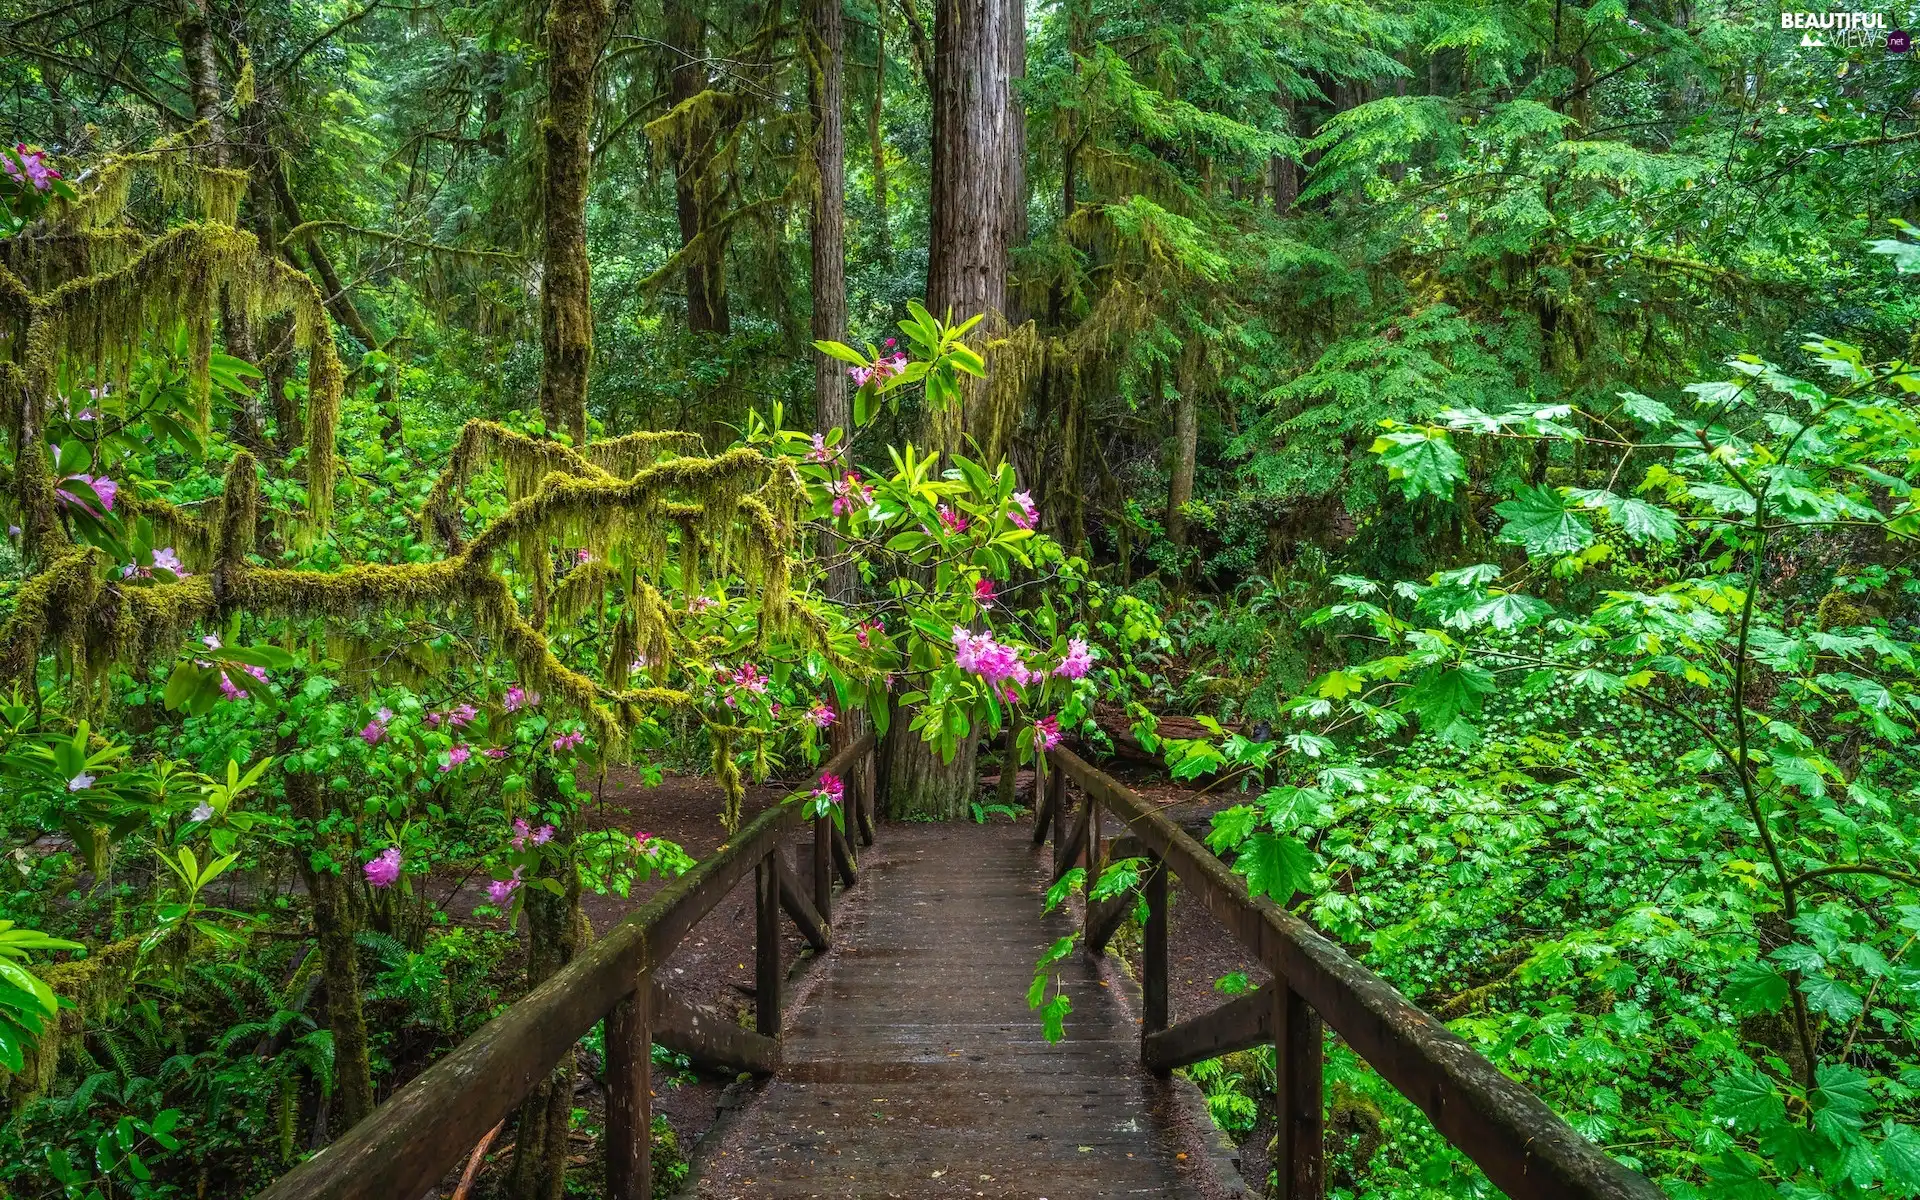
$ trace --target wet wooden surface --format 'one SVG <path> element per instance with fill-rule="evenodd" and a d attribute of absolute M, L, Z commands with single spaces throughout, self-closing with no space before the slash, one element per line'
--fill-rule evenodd
<path fill-rule="evenodd" d="M 1139 1068 L 1139 1012 L 1077 952 L 1059 966 L 1073 1002 L 1066 1041 L 1050 1046 L 1025 998 L 1037 954 L 1071 927 L 1065 914 L 1039 919 L 1050 857 L 1034 847 L 1025 826 L 924 825 L 888 824 L 834 928 L 835 952 L 787 1022 L 784 1069 L 762 1087 L 713 1147 L 705 1148 L 702 1197 L 1020 1197 L 1195 1196 L 1200 1162 L 1181 1153 L 1180 1109 L 1168 1087 Z"/>

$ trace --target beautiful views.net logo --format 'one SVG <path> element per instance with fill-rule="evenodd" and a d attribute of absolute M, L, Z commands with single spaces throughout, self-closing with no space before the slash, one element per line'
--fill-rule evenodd
<path fill-rule="evenodd" d="M 1883 46 L 1891 53 L 1904 53 L 1910 48 L 1911 40 L 1906 31 L 1889 29 L 1888 14 L 1880 12 L 1831 11 L 1824 12 L 1785 11 L 1780 16 L 1780 29 L 1801 32 L 1800 45 L 1804 47 L 1840 46 L 1845 47 L 1864 47 Z"/>

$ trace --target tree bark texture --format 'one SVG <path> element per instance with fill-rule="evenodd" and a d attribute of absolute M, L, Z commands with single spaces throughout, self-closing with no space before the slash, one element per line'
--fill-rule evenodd
<path fill-rule="evenodd" d="M 555 0 L 549 9 L 546 29 L 548 86 L 547 113 L 543 125 L 543 271 L 541 291 L 542 340 L 541 411 L 549 431 L 565 431 L 577 446 L 586 440 L 586 397 L 593 350 L 590 269 L 586 245 L 586 210 L 591 168 L 590 136 L 594 118 L 596 68 L 612 23 L 612 8 L 601 0 Z"/>
<path fill-rule="evenodd" d="M 515 1200 L 563 1200 L 575 1073 L 575 1055 L 569 1052 L 519 1108 L 515 1155 L 507 1193 Z M 580 901 L 580 880 L 570 857 L 563 871 L 561 896 L 532 885 L 524 889 L 523 911 L 527 924 L 527 980 L 529 993 L 562 969 L 586 948 L 592 937 Z M 551 797 L 556 789 L 552 779 L 543 772 L 534 781 L 535 792 Z"/>
<path fill-rule="evenodd" d="M 847 304 L 845 271 L 844 17 L 841 0 L 811 0 L 810 13 L 813 70 L 810 99 L 815 124 L 813 154 L 817 178 L 811 213 L 812 336 L 815 340 L 844 341 L 847 335 Z M 837 428 L 850 439 L 852 418 L 845 365 L 815 350 L 816 430 L 824 435 Z M 828 568 L 828 594 L 839 600 L 851 596 L 855 574 L 849 561 Z M 839 541 L 828 534 L 823 547 L 831 561 L 838 557 Z"/>
<path fill-rule="evenodd" d="M 297 854 L 305 885 L 312 900 L 314 928 L 319 945 L 333 1047 L 334 1092 L 339 1106 L 339 1130 L 344 1131 L 369 1114 L 374 1106 L 355 936 L 357 931 L 348 881 L 339 873 L 315 869 L 309 854 Z M 314 829 L 327 813 L 318 775 L 289 773 L 286 778 L 286 796 L 295 818 Z"/>
<path fill-rule="evenodd" d="M 710 173 L 714 132 L 707 122 L 690 122 L 670 148 L 675 172 L 676 211 L 683 249 L 701 238 L 700 252 L 688 257 L 685 267 L 688 327 L 693 333 L 709 332 L 724 336 L 731 331 L 725 284 L 724 235 L 717 231 L 702 240 L 701 233 L 719 216 Z M 668 101 L 676 109 L 707 90 L 708 72 L 705 63 L 705 22 L 695 0 L 666 0 L 663 11 L 668 55 Z"/>
<path fill-rule="evenodd" d="M 932 187 L 927 307 L 935 316 L 957 322 L 984 313 L 975 341 L 978 345 L 1005 322 L 1011 168 L 1006 161 L 1015 148 L 1009 71 L 1015 58 L 1008 42 L 1017 28 L 1012 12 L 1019 0 L 935 0 Z M 976 788 L 977 736 L 960 737 L 952 762 L 942 762 L 935 747 L 909 728 L 910 715 L 902 712 L 892 726 L 888 743 L 888 804 L 890 816 L 953 820 L 967 814 Z M 928 415 L 927 440 L 930 447 L 949 454 L 963 449 L 965 431 L 997 426 L 985 408 L 993 392 L 977 381 L 968 381 L 961 406 Z"/>
<path fill-rule="evenodd" d="M 883 107 L 887 61 L 886 38 L 888 6 L 883 2 L 876 5 L 875 60 L 868 124 L 871 158 L 870 180 L 872 200 L 875 210 L 875 242 L 882 261 L 891 261 L 892 249 L 887 207 L 888 191 L 885 150 Z"/>
<path fill-rule="evenodd" d="M 1187 519 L 1181 509 L 1192 499 L 1197 448 L 1197 382 L 1183 378 L 1175 404 L 1173 441 L 1170 446 L 1170 481 L 1165 522 L 1169 541 L 1176 545 L 1186 546 L 1188 537 Z"/>

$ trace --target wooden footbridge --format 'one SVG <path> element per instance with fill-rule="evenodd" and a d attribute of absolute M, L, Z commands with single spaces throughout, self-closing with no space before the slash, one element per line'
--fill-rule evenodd
<path fill-rule="evenodd" d="M 1292 1200 L 1323 1197 L 1323 1023 L 1416 1105 L 1510 1197 L 1546 1200 L 1657 1200 L 1663 1193 L 1581 1137 L 1533 1095 L 1297 917 L 1248 891 L 1220 860 L 1149 803 L 1063 748 L 1050 752 L 1033 834 L 964 826 L 893 827 L 884 860 L 865 877 L 861 916 L 844 929 L 832 923 L 834 887 L 862 879 L 851 838 L 874 844 L 873 737 L 842 750 L 825 768 L 847 779 L 847 832 L 815 820 L 810 859 L 796 872 L 782 848 L 802 821 L 800 796 L 778 804 L 323 1151 L 264 1191 L 259 1200 L 419 1200 L 606 1017 L 606 1194 L 614 1200 L 650 1200 L 651 1044 L 656 1041 L 707 1065 L 770 1077 L 703 1159 L 703 1196 L 994 1197 L 1201 1196 L 1202 1158 L 1177 1150 L 1166 1071 L 1271 1041 L 1278 1066 L 1278 1194 Z M 1065 1042 L 1046 1044 L 1024 998 L 1037 952 L 1065 930 L 1040 919 L 1040 891 L 1074 864 L 1118 855 L 1149 860 L 1140 1017 L 1087 969 L 1072 982 L 1073 1015 Z M 700 919 L 751 877 L 757 914 L 756 1029 L 747 1031 L 680 1002 L 656 980 L 656 970 Z M 1174 1025 L 1168 1002 L 1168 886 L 1170 877 L 1221 920 L 1273 975 L 1269 985 Z M 783 1019 L 782 912 L 825 960 L 808 1002 Z M 1126 913 L 1120 904 L 1087 904 L 1087 948 L 1099 955 Z M 1052 833 L 1051 870 L 1034 854 Z"/>

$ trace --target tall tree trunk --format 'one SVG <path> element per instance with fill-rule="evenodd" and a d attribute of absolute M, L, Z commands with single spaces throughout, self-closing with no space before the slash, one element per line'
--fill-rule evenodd
<path fill-rule="evenodd" d="M 1016 326 L 1028 319 L 1021 291 L 1014 285 L 1012 253 L 1026 244 L 1028 237 L 1028 202 L 1025 111 L 1018 98 L 1017 85 L 1026 75 L 1026 0 L 1005 0 L 1007 27 L 1004 47 L 1007 81 L 1007 145 L 1003 155 L 1006 175 L 1002 194 L 1006 227 L 1005 244 L 1007 257 L 1004 312 L 1008 326 Z"/>
<path fill-rule="evenodd" d="M 590 266 L 586 250 L 585 219 L 591 168 L 590 136 L 595 108 L 595 73 L 612 21 L 611 6 L 601 0 L 553 0 L 547 19 L 548 112 L 542 128 L 544 158 L 543 191 L 544 262 L 541 292 L 542 340 L 541 412 L 549 431 L 565 430 L 576 446 L 585 444 L 587 386 L 593 351 Z"/>
<path fill-rule="evenodd" d="M 312 854 L 298 853 L 296 857 L 313 906 L 313 920 L 321 956 L 333 1050 L 334 1093 L 339 1103 L 339 1130 L 344 1131 L 369 1114 L 374 1106 L 355 937 L 357 929 L 349 881 L 338 872 L 315 869 Z M 327 815 L 320 776 L 312 774 L 287 774 L 286 795 L 293 815 L 311 830 L 316 830 Z"/>
<path fill-rule="evenodd" d="M 670 149 L 675 169 L 676 211 L 683 248 L 693 244 L 717 218 L 711 173 L 712 130 L 703 122 L 688 122 Z M 674 109 L 699 95 L 707 87 L 708 75 L 704 54 L 705 24 L 695 0 L 666 0 L 663 12 L 668 53 L 668 102 Z M 702 239 L 699 253 L 689 256 L 685 266 L 688 327 L 693 332 L 712 332 L 723 336 L 730 332 L 730 315 L 726 299 L 723 237 L 717 233 Z"/>
<path fill-rule="evenodd" d="M 515 1154 L 507 1191 L 512 1200 L 563 1200 L 576 1065 L 574 1052 L 568 1051 L 545 1080 L 523 1101 L 519 1110 Z M 554 975 L 588 947 L 592 934 L 580 902 L 580 876 L 569 852 L 562 874 L 562 895 L 531 885 L 524 889 L 523 911 L 527 924 L 527 983 L 529 992 Z M 557 784 L 544 769 L 532 781 L 538 809 L 557 799 Z M 561 837 L 570 847 L 574 830 L 568 829 Z"/>
<path fill-rule="evenodd" d="M 1013 113 L 1008 75 L 1013 53 L 1006 44 L 1015 26 L 1009 10 L 1017 0 L 936 0 L 934 63 L 932 196 L 927 306 L 934 315 L 959 321 L 984 313 L 979 340 L 1005 324 L 1008 216 Z M 908 727 L 910 720 L 904 712 L 894 721 L 889 753 L 888 802 L 891 815 L 943 819 L 966 815 L 975 790 L 976 736 L 961 737 L 953 761 L 942 763 L 935 748 Z M 988 387 L 968 386 L 960 409 L 929 414 L 928 440 L 932 448 L 949 454 L 960 449 L 967 429 L 1007 428 L 984 409 L 992 393 Z"/>
<path fill-rule="evenodd" d="M 1299 163 L 1290 155 L 1276 155 L 1272 158 L 1270 171 L 1275 216 L 1288 216 L 1300 191 Z M 1280 104 L 1285 117 L 1286 132 L 1297 136 L 1300 132 L 1297 127 L 1297 105 L 1293 96 L 1282 94 Z"/>
<path fill-rule="evenodd" d="M 888 192 L 884 137 L 883 107 L 887 57 L 886 36 L 888 5 L 882 0 L 876 7 L 875 62 L 868 125 L 871 147 L 870 179 L 876 218 L 876 248 L 882 261 L 890 262 L 892 257 L 891 234 L 888 219 Z"/>
<path fill-rule="evenodd" d="M 1170 476 L 1167 508 L 1165 522 L 1168 540 L 1177 546 L 1186 546 L 1188 538 L 1187 520 L 1182 510 L 1192 498 L 1197 446 L 1197 382 L 1182 378 L 1175 404 L 1174 434 L 1170 449 Z"/>
<path fill-rule="evenodd" d="M 811 211 L 812 335 L 816 341 L 844 341 L 847 335 L 847 303 L 845 279 L 845 166 L 843 92 L 844 58 L 844 0 L 811 0 L 809 16 L 814 68 L 810 89 L 814 128 L 813 158 L 818 180 Z M 851 439 L 852 419 L 845 370 L 842 363 L 816 351 L 813 356 L 815 369 L 816 430 L 824 435 L 837 428 Z M 854 572 L 850 561 L 829 568 L 828 595 L 845 600 L 853 591 Z M 828 534 L 824 547 L 831 560 L 838 556 L 839 540 Z"/>

